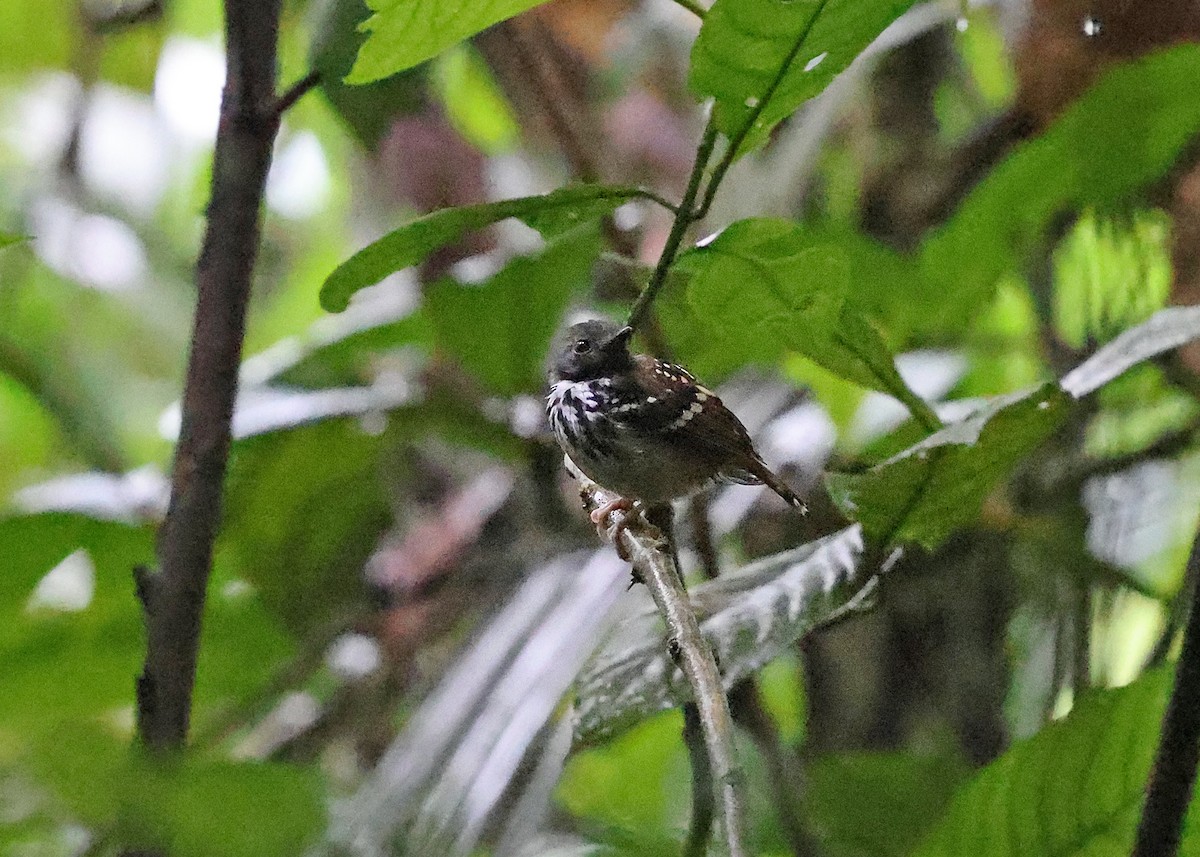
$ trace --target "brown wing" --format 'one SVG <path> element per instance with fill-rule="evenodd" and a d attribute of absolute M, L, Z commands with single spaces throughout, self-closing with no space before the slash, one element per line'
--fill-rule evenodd
<path fill-rule="evenodd" d="M 614 421 L 641 433 L 661 435 L 665 440 L 687 447 L 690 453 L 710 459 L 717 470 L 727 479 L 753 485 L 763 480 L 752 471 L 758 460 L 747 431 L 740 421 L 721 401 L 719 397 L 682 368 L 644 355 L 635 356 L 637 389 L 620 397 L 631 406 L 626 409 L 614 408 L 611 416 Z"/>
<path fill-rule="evenodd" d="M 750 485 L 764 483 L 790 504 L 804 510 L 806 505 L 791 488 L 769 469 L 755 450 L 748 432 L 735 414 L 726 407 L 717 395 L 701 384 L 686 370 L 645 355 L 636 355 L 636 390 L 627 391 L 622 398 L 631 407 L 614 409 L 613 420 L 638 432 L 659 434 L 669 442 L 678 443 L 688 454 L 708 459 L 716 476 L 723 481 Z"/>

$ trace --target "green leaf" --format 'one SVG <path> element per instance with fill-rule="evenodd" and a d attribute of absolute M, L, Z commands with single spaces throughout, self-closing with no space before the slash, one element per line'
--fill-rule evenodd
<path fill-rule="evenodd" d="M 922 248 L 919 259 L 926 286 L 911 296 L 928 318 L 948 327 L 961 323 L 985 300 L 1002 273 L 1018 267 L 1019 254 L 1042 235 L 1053 217 L 1061 212 L 1088 207 L 1109 208 L 1167 171 L 1200 127 L 1200 100 L 1195 98 L 1195 81 L 1200 78 L 1200 46 L 1186 45 L 1158 52 L 1112 70 L 1042 135 L 1018 147 L 970 195 L 957 212 Z"/>
<path fill-rule="evenodd" d="M 995 399 L 969 417 L 946 427 L 862 474 L 830 474 L 826 481 L 833 499 L 845 514 L 860 522 L 870 537 L 895 541 L 916 541 L 932 548 L 956 529 L 974 520 L 989 492 L 1009 475 L 1022 458 L 1044 440 L 1060 425 L 1072 400 L 1090 394 L 1134 366 L 1200 336 L 1200 307 L 1175 307 L 1162 310 L 1143 323 L 1126 331 L 1062 378 L 1060 384 L 1048 384 L 1033 393 L 1019 393 Z"/>
<path fill-rule="evenodd" d="M 929 427 L 940 425 L 927 404 L 908 389 L 895 367 L 894 361 L 880 334 L 848 298 L 851 283 L 870 282 L 878 275 L 870 269 L 877 256 L 874 249 L 819 230 L 811 230 L 791 221 L 763 218 L 735 222 L 710 242 L 681 256 L 678 268 L 689 276 L 688 297 L 694 319 L 702 320 L 710 332 L 714 348 L 742 350 L 751 342 L 762 360 L 775 360 L 785 348 L 795 350 L 837 375 L 866 387 L 890 393 L 905 403 Z"/>
<path fill-rule="evenodd" d="M 353 84 L 369 83 L 412 67 L 432 58 L 453 45 L 493 25 L 540 4 L 546 0 L 367 0 L 374 13 L 363 26 L 371 34 L 359 52 L 358 58 L 346 81 Z"/>
<path fill-rule="evenodd" d="M 320 299 L 322 307 L 331 312 L 341 312 L 348 306 L 351 296 L 360 289 L 375 284 L 391 273 L 420 263 L 435 251 L 468 233 L 510 217 L 520 218 L 547 237 L 609 213 L 630 200 L 645 196 L 644 192 L 634 188 L 583 185 L 563 188 L 548 194 L 440 210 L 410 222 L 359 251 L 330 274 L 321 288 Z"/>
<path fill-rule="evenodd" d="M 64 730 L 51 740 L 41 742 L 29 759 L 29 766 L 77 819 L 95 827 L 116 828 L 116 837 L 127 844 L 154 848 L 184 857 L 219 854 L 229 857 L 292 857 L 314 842 L 324 825 L 325 813 L 320 777 L 315 770 L 299 766 L 253 762 L 237 762 L 193 756 L 157 759 L 130 749 L 126 740 L 89 728 Z"/>
<path fill-rule="evenodd" d="M 31 237 L 21 234 L 4 232 L 0 231 L 0 249 L 13 245 L 29 241 Z"/>
<path fill-rule="evenodd" d="M 831 496 L 842 511 L 862 524 L 869 537 L 890 542 L 914 541 L 933 549 L 953 531 L 975 519 L 989 493 L 1008 476 L 1024 456 L 1048 437 L 1064 421 L 1071 399 L 1055 384 L 1048 384 L 1034 393 L 1003 397 L 982 408 L 972 416 L 951 425 L 862 474 L 831 474 L 826 478 Z"/>
<path fill-rule="evenodd" d="M 875 568 L 861 568 L 862 537 L 859 527 L 850 527 L 797 549 L 769 557 L 688 590 L 703 631 L 719 659 L 724 683 L 727 689 L 790 649 L 796 640 L 813 628 L 862 608 L 872 594 Z M 623 621 L 576 679 L 575 742 L 578 747 L 604 741 L 655 712 L 678 705 L 688 687 L 663 646 L 661 621 L 652 606 Z"/>
<path fill-rule="evenodd" d="M 0 519 L 0 538 L 6 546 L 4 574 L 0 575 L 0 658 L 6 666 L 0 673 L 0 748 L 8 732 L 31 737 L 64 723 L 79 724 L 134 704 L 133 677 L 140 671 L 145 651 L 143 617 L 133 591 L 132 568 L 154 563 L 154 527 L 102 520 L 71 512 L 48 512 Z M 201 663 L 195 697 L 194 723 L 201 724 L 212 711 L 236 703 L 254 693 L 292 653 L 292 643 L 252 592 L 224 591 L 231 578 L 220 562 L 214 572 L 201 640 Z M 90 599 L 77 609 L 27 608 L 32 594 L 42 579 L 55 568 L 71 568 L 73 576 L 90 574 L 95 585 Z"/>
<path fill-rule="evenodd" d="M 457 358 L 461 364 L 481 379 L 495 393 L 509 395 L 533 389 L 541 384 L 541 369 L 549 341 L 572 294 L 589 281 L 590 268 L 600 252 L 599 231 L 589 226 L 550 243 L 540 255 L 516 258 L 483 284 L 465 285 L 447 277 L 426 289 L 427 309 L 433 324 L 437 344 Z"/>
<path fill-rule="evenodd" d="M 893 20 L 913 4 L 910 0 L 771 0 L 719 0 L 709 10 L 692 51 L 689 85 L 698 96 L 716 98 L 714 118 L 720 131 L 732 138 L 748 119 L 803 35 L 804 43 L 788 65 L 780 83 L 756 121 L 750 145 L 763 142 L 772 128 L 808 99 L 818 94 Z M 804 36 L 814 15 L 818 15 L 810 31 Z"/>
<path fill-rule="evenodd" d="M 361 0 L 334 0 L 325 4 L 323 13 L 315 28 L 310 53 L 310 65 L 321 74 L 320 87 L 336 113 L 365 147 L 374 150 L 393 124 L 395 117 L 417 112 L 425 107 L 425 68 L 411 69 L 362 86 L 347 85 L 344 81 L 367 37 L 359 27 L 371 13 Z"/>
<path fill-rule="evenodd" d="M 676 709 L 648 719 L 608 743 L 570 755 L 560 779 L 555 794 L 557 802 L 570 813 L 586 823 L 609 826 L 663 838 L 674 837 L 686 811 L 686 791 L 675 787 L 676 778 L 688 765 L 680 736 L 683 720 Z"/>
<path fill-rule="evenodd" d="M 380 437 L 368 435 L 355 419 L 339 418 L 238 440 L 234 445 L 226 492 L 226 517 L 218 542 L 218 558 L 255 585 L 266 606 L 300 637 L 312 632 L 363 592 L 362 567 L 392 517 L 379 474 Z"/>
<path fill-rule="evenodd" d="M 486 154 L 495 155 L 511 149 L 519 137 L 520 129 L 509 104 L 482 58 L 466 44 L 446 52 L 434 63 L 433 78 L 436 90 L 444 105 L 447 117 L 462 136 Z"/>
<path fill-rule="evenodd" d="M 970 771 L 961 759 L 914 755 L 907 753 L 872 753 L 863 752 L 823 756 L 809 768 L 807 798 L 809 816 L 828 853 L 837 857 L 908 857 L 941 816 L 954 793 Z"/>
<path fill-rule="evenodd" d="M 981 772 L 955 795 L 948 811 L 914 855 L 919 857 L 1051 855 L 1058 857 L 1129 854 L 1171 680 L 1171 670 L 1160 669 L 1147 674 L 1125 688 L 1091 693 L 1078 701 L 1070 715 L 1015 746 Z M 1194 853 L 1197 843 L 1194 820 L 1186 826 L 1181 853 Z"/>
<path fill-rule="evenodd" d="M 19 516 L 0 520 L 0 544 L 4 545 L 3 573 L 0 577 L 0 679 L 0 746 L 7 730 L 15 737 L 31 736 L 56 723 L 94 716 L 117 706 L 133 704 L 133 676 L 137 674 L 144 649 L 142 621 L 132 590 L 132 566 L 153 560 L 153 529 L 58 512 Z M 70 557 L 71 579 L 94 581 L 91 597 L 78 609 L 26 608 L 40 580 Z"/>

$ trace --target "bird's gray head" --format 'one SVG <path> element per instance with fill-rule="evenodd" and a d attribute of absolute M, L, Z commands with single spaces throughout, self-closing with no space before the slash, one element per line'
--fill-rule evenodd
<path fill-rule="evenodd" d="M 590 380 L 626 371 L 632 366 L 632 357 L 629 351 L 629 341 L 634 329 L 601 320 L 591 320 L 573 325 L 557 336 L 552 347 L 548 374 L 551 384 L 562 380 L 577 381 Z"/>

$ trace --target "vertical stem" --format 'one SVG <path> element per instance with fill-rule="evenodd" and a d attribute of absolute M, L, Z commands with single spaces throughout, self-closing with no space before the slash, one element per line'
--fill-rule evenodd
<path fill-rule="evenodd" d="M 688 833 L 683 850 L 684 857 L 703 857 L 707 854 L 714 818 L 714 793 L 711 766 L 708 755 L 698 708 L 694 702 L 688 702 L 682 707 L 684 718 L 683 738 L 688 754 L 692 777 L 692 810 Z"/>
<path fill-rule="evenodd" d="M 665 282 L 670 268 L 674 261 L 687 230 L 698 219 L 693 209 L 704 174 L 716 143 L 717 130 L 711 117 L 702 137 L 684 195 L 677 209 L 671 229 L 655 269 L 647 285 L 637 299 L 628 319 L 628 325 L 636 329 L 643 323 L 653 301 Z"/>
<path fill-rule="evenodd" d="M 252 276 L 259 240 L 261 204 L 279 118 L 274 96 L 277 39 L 281 0 L 225 0 L 227 72 L 214 155 L 208 221 L 196 273 L 198 295 L 182 402 L 182 422 L 174 460 L 170 505 L 158 539 L 158 573 L 137 572 L 138 593 L 145 609 L 148 641 L 146 661 L 137 685 L 137 724 L 139 739 L 155 750 L 177 749 L 186 743 L 200 632 L 231 438 L 231 426 Z"/>
<path fill-rule="evenodd" d="M 1177 664 L 1174 688 L 1165 713 L 1162 733 L 1147 788 L 1147 796 L 1137 833 L 1133 857 L 1173 857 L 1178 851 L 1183 823 L 1192 794 L 1200 756 L 1200 586 L 1195 585 L 1200 564 L 1200 533 L 1198 533 L 1189 556 L 1187 579 L 1192 582 L 1190 612 L 1184 632 L 1183 647 Z"/>

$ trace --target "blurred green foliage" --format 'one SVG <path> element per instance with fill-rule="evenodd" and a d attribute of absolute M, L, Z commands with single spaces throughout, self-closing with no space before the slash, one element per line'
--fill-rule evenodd
<path fill-rule="evenodd" d="M 1168 182 L 1200 129 L 1200 47 L 1181 45 L 1115 67 L 1047 129 L 1012 146 L 946 219 L 896 243 L 866 228 L 864 186 L 896 143 L 864 107 L 877 81 L 849 86 L 826 129 L 795 109 L 817 95 L 911 4 L 902 0 L 717 0 L 704 19 L 610 52 L 618 69 L 576 68 L 608 85 L 577 87 L 613 184 L 576 185 L 513 84 L 469 38 L 537 2 L 451 3 L 416 0 L 287 4 L 280 38 L 284 81 L 320 70 L 321 88 L 285 116 L 268 195 L 222 524 L 206 606 L 189 752 L 164 764 L 131 750 L 135 687 L 146 644 L 131 570 L 154 562 L 154 531 L 162 519 L 193 300 L 192 276 L 208 191 L 211 132 L 201 102 L 219 91 L 221 8 L 211 0 L 169 3 L 145 24 L 108 32 L 104 17 L 125 7 L 57 2 L 0 6 L 0 422 L 0 855 L 112 853 L 139 846 L 180 855 L 302 855 L 326 834 L 330 805 L 361 782 L 456 650 L 531 564 L 594 542 L 567 519 L 555 479 L 559 456 L 540 430 L 543 357 L 553 332 L 577 310 L 626 312 L 630 282 L 607 282 L 604 263 L 644 240 L 639 257 L 619 260 L 640 287 L 671 213 L 649 195 L 679 196 L 672 159 L 692 157 L 693 138 L 651 170 L 620 172 L 615 81 L 660 100 L 689 135 L 703 123 L 697 100 L 709 99 L 725 145 L 761 107 L 725 188 L 768 186 L 795 139 L 816 140 L 810 191 L 794 210 L 713 215 L 715 235 L 682 253 L 654 307 L 661 341 L 710 384 L 732 379 L 734 395 L 796 393 L 830 425 L 827 448 L 785 453 L 812 488 L 815 524 L 801 535 L 759 508 L 721 530 L 715 549 L 726 565 L 858 523 L 872 547 L 903 546 L 927 569 L 962 573 L 961 546 L 1003 544 L 1007 685 L 993 690 L 1018 741 L 978 771 L 938 729 L 898 737 L 890 749 L 824 751 L 813 723 L 830 683 L 806 686 L 805 653 L 787 653 L 754 676 L 776 747 L 743 733 L 755 853 L 791 852 L 777 799 L 779 758 L 805 784 L 795 810 L 823 855 L 1127 854 L 1170 681 L 1171 655 L 1200 488 L 1194 435 L 1200 415 L 1194 371 L 1165 352 L 1200 331 L 1195 317 L 1154 315 L 1172 302 L 1174 215 L 1147 187 Z M 554 787 L 554 826 L 619 853 L 676 854 L 689 820 L 690 776 L 678 712 L 664 712 L 569 758 Z M 990 13 L 975 12 L 939 34 L 957 66 L 932 88 L 933 141 L 947 151 L 1014 103 L 1012 51 Z M 412 186 L 429 181 L 401 116 L 463 139 L 476 163 L 445 158 L 457 175 L 479 170 L 479 199 L 432 212 L 414 210 Z M 337 672 L 332 641 L 351 632 L 373 638 L 384 665 L 361 681 Z M 454 494 L 489 468 L 502 468 L 518 486 L 498 517 L 471 518 L 492 499 Z M 495 246 L 423 281 L 413 270 L 486 229 Z M 1058 377 L 1091 359 L 1111 368 L 1064 393 Z M 647 113 L 633 137 L 671 139 L 666 114 Z M 884 581 L 884 607 L 914 582 L 911 564 Z M 1137 328 L 1141 350 L 1095 351 Z M 296 704 L 319 712 L 280 737 Z M 935 357 L 954 368 L 929 386 Z M 1200 848 L 1189 826 L 1183 853 Z"/>

